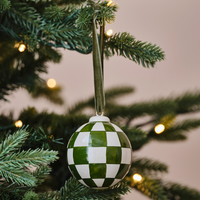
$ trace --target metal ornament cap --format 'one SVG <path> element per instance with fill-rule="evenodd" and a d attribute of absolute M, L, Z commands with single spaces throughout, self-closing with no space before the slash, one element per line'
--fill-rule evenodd
<path fill-rule="evenodd" d="M 102 116 L 96 115 L 98 116 L 94 116 L 89 119 L 89 122 L 110 122 L 110 119 L 108 117 L 104 116 L 100 115 Z"/>
<path fill-rule="evenodd" d="M 68 166 L 72 174 L 79 182 L 88 187 L 96 189 L 103 189 L 111 187 L 115 185 L 125 177 L 129 170 L 131 165 L 132 151 L 131 145 L 125 133 L 117 126 L 111 123 L 109 118 L 104 116 L 94 116 L 90 118 L 89 122 L 83 125 L 77 129 L 70 139 L 67 146 L 67 158 Z"/>

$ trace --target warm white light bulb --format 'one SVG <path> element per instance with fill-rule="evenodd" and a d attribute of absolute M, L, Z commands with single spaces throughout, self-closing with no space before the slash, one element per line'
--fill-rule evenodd
<path fill-rule="evenodd" d="M 111 36 L 113 34 L 113 30 L 111 29 L 109 29 L 106 33 L 107 36 Z"/>
<path fill-rule="evenodd" d="M 136 182 L 140 182 L 142 180 L 142 176 L 141 175 L 136 173 L 136 174 L 133 175 L 133 180 Z"/>
<path fill-rule="evenodd" d="M 23 44 L 21 44 L 18 49 L 20 52 L 24 52 L 26 48 L 27 47 Z"/>
<path fill-rule="evenodd" d="M 23 124 L 21 120 L 19 120 L 15 122 L 15 126 L 18 127 L 22 127 Z"/>
<path fill-rule="evenodd" d="M 113 2 L 114 1 L 110 0 L 107 4 L 107 6 L 110 6 Z"/>
<path fill-rule="evenodd" d="M 165 126 L 162 124 L 157 124 L 159 125 L 155 126 L 154 130 L 157 134 L 161 134 L 165 129 Z"/>
<path fill-rule="evenodd" d="M 47 86 L 50 88 L 54 88 L 56 86 L 56 82 L 55 79 L 49 79 L 47 82 Z"/>

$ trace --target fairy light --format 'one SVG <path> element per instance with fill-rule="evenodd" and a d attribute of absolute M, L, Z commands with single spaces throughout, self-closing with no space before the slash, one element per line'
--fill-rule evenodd
<path fill-rule="evenodd" d="M 165 126 L 162 124 L 157 124 L 159 125 L 155 126 L 154 130 L 157 134 L 161 134 L 165 129 Z"/>
<path fill-rule="evenodd" d="M 107 36 L 111 36 L 113 34 L 113 30 L 111 29 L 109 29 L 106 33 Z"/>
<path fill-rule="evenodd" d="M 23 125 L 22 121 L 20 120 L 19 120 L 15 122 L 15 126 L 18 127 L 22 127 Z"/>
<path fill-rule="evenodd" d="M 137 173 L 133 175 L 133 180 L 136 182 L 140 182 L 142 180 L 142 176 L 139 174 Z"/>
<path fill-rule="evenodd" d="M 107 6 L 110 6 L 113 2 L 114 1 L 110 0 L 107 4 Z"/>
<path fill-rule="evenodd" d="M 50 88 L 54 88 L 56 86 L 56 82 L 55 79 L 49 79 L 47 82 L 47 86 Z"/>
<path fill-rule="evenodd" d="M 19 48 L 17 49 L 21 52 L 24 52 L 26 48 L 27 47 L 23 44 L 20 44 Z"/>

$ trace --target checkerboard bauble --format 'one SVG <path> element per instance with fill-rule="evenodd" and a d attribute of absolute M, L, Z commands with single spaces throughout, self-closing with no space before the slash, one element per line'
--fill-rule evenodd
<path fill-rule="evenodd" d="M 128 172 L 131 164 L 131 155 L 132 151 L 130 142 L 124 132 L 117 126 L 111 123 L 108 117 L 102 116 L 95 116 L 90 118 L 89 122 L 81 126 L 72 136 L 69 141 L 67 148 L 67 160 L 69 168 L 74 177 L 81 183 L 86 186 L 97 189 L 106 188 L 113 186 L 123 179 Z"/>

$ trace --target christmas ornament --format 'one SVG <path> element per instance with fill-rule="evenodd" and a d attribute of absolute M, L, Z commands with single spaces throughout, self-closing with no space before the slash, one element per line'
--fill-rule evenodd
<path fill-rule="evenodd" d="M 105 95 L 103 85 L 103 66 L 104 32 L 105 28 L 104 25 L 100 27 L 100 43 L 98 40 L 98 36 L 96 28 L 96 21 L 98 9 L 94 12 L 93 19 L 93 61 L 94 77 L 95 99 L 95 107 L 97 116 L 91 117 L 88 123 L 81 126 L 72 136 L 67 146 L 67 160 L 69 168 L 74 177 L 76 177 L 79 182 L 88 187 L 99 189 L 100 188 L 107 188 L 113 186 L 123 179 L 128 172 L 131 164 L 131 151 L 132 153 L 131 145 L 127 137 L 120 128 L 110 122 L 109 118 L 103 116 L 103 113 L 105 105 Z"/>
<path fill-rule="evenodd" d="M 69 141 L 67 148 L 67 159 L 69 168 L 71 172 L 77 180 L 85 186 L 98 189 L 99 188 L 105 188 L 113 186 L 123 179 L 128 172 L 131 164 L 131 151 L 132 153 L 131 145 L 127 137 L 123 131 L 117 126 L 111 123 L 108 117 L 102 116 L 95 116 L 90 118 L 89 123 L 83 125 L 74 133 Z"/>

